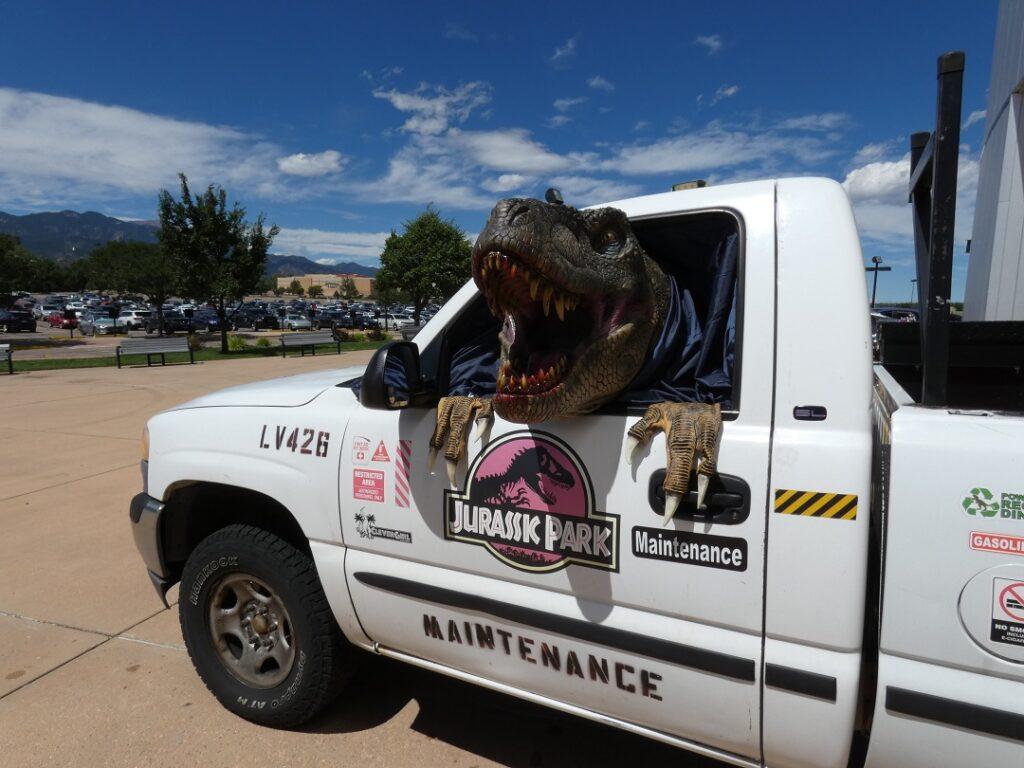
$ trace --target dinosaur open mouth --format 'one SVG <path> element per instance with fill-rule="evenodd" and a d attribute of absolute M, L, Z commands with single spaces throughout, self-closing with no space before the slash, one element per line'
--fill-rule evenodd
<path fill-rule="evenodd" d="M 498 371 L 497 392 L 498 398 L 549 397 L 556 395 L 584 351 L 598 338 L 605 335 L 613 328 L 623 303 L 607 299 L 598 299 L 568 290 L 514 255 L 492 250 L 481 258 L 478 267 L 478 281 L 493 314 L 503 318 L 502 335 L 507 354 Z"/>

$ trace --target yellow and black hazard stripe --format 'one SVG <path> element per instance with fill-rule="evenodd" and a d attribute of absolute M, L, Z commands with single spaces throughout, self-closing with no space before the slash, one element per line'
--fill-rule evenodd
<path fill-rule="evenodd" d="M 823 492 L 779 489 L 775 491 L 774 512 L 782 514 L 816 517 L 830 519 L 855 520 L 857 515 L 858 497 L 854 494 L 830 493 Z"/>

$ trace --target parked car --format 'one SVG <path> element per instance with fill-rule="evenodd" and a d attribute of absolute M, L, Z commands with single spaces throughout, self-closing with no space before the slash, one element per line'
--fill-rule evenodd
<path fill-rule="evenodd" d="M 285 316 L 281 322 L 282 328 L 293 331 L 302 330 L 312 330 L 312 324 L 311 320 L 303 314 L 290 313 Z"/>
<path fill-rule="evenodd" d="M 280 323 L 276 315 L 260 309 L 253 309 L 247 308 L 234 313 L 230 318 L 233 330 L 245 328 L 255 330 L 276 330 L 280 328 Z"/>
<path fill-rule="evenodd" d="M 31 312 L 23 310 L 0 310 L 0 333 L 9 333 L 23 331 L 32 332 L 36 332 L 36 320 Z"/>
<path fill-rule="evenodd" d="M 226 319 L 222 321 L 215 312 L 208 310 L 194 312 L 192 319 L 192 327 L 196 331 L 218 332 L 222 330 L 231 330 L 231 322 Z"/>
<path fill-rule="evenodd" d="M 181 314 L 176 312 L 164 312 L 163 317 L 163 331 L 166 336 L 177 332 L 187 332 L 189 329 L 189 323 L 188 318 Z M 154 312 L 145 318 L 143 328 L 147 334 L 158 333 L 160 330 L 160 320 L 157 314 Z"/>
<path fill-rule="evenodd" d="M 39 320 L 45 319 L 49 315 L 55 312 L 62 311 L 63 307 L 57 304 L 45 303 L 39 303 L 34 306 L 32 311 L 34 316 Z"/>
<path fill-rule="evenodd" d="M 114 319 L 110 317 L 108 313 L 97 311 L 85 311 L 79 319 L 79 328 L 83 335 L 92 335 L 92 336 L 116 333 L 117 327 Z"/>
<path fill-rule="evenodd" d="M 45 319 L 51 328 L 55 327 L 63 329 L 71 329 L 79 327 L 79 321 L 77 316 L 66 317 L 63 310 L 48 314 Z"/>
<path fill-rule="evenodd" d="M 116 320 L 117 327 L 132 330 L 143 329 L 147 320 L 152 314 L 150 310 L 129 309 L 122 310 Z"/>
<path fill-rule="evenodd" d="M 333 329 L 343 319 L 348 317 L 348 313 L 337 309 L 326 309 L 318 313 L 313 320 L 313 326 L 315 330 L 328 329 Z"/>

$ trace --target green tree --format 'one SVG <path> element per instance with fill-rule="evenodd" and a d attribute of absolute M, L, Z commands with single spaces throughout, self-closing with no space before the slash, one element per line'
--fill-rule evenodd
<path fill-rule="evenodd" d="M 386 241 L 381 257 L 381 268 L 377 275 L 377 287 L 381 296 L 393 291 L 404 294 L 413 305 L 415 321 L 419 323 L 421 310 L 433 299 L 448 300 L 470 276 L 470 261 L 471 247 L 464 233 L 453 221 L 444 219 L 431 207 L 415 219 L 404 223 L 402 235 L 392 232 Z"/>
<path fill-rule="evenodd" d="M 155 307 L 158 321 L 159 333 L 163 335 L 164 323 L 162 306 L 177 290 L 177 275 L 172 260 L 168 258 L 160 245 L 140 242 L 128 242 L 112 241 L 93 250 L 86 261 L 90 282 L 98 287 L 120 293 L 144 294 Z"/>
<path fill-rule="evenodd" d="M 354 280 L 350 277 L 343 278 L 341 289 L 341 297 L 347 301 L 351 301 L 360 298 L 361 294 L 356 286 Z"/>
<path fill-rule="evenodd" d="M 214 304 L 221 323 L 221 352 L 228 353 L 226 307 L 228 300 L 238 300 L 254 290 L 264 275 L 268 250 L 280 229 L 275 225 L 265 230 L 265 217 L 261 212 L 251 224 L 245 220 L 246 211 L 236 203 L 229 209 L 226 203 L 227 194 L 223 188 L 211 185 L 200 195 L 193 197 L 184 174 L 179 174 L 181 185 L 181 200 L 176 200 L 166 189 L 159 193 L 160 243 L 173 263 L 178 276 L 181 291 L 186 295 L 204 298 Z"/>
<path fill-rule="evenodd" d="M 335 290 L 333 294 L 333 299 L 337 300 L 341 298 L 341 295 L 339 291 Z"/>
<path fill-rule="evenodd" d="M 323 290 L 321 286 L 316 285 L 312 285 L 308 291 L 308 296 L 311 298 L 317 298 L 323 296 Z"/>
<path fill-rule="evenodd" d="M 297 279 L 293 279 L 288 287 L 288 293 L 294 295 L 303 296 L 305 292 L 303 287 Z"/>
<path fill-rule="evenodd" d="M 72 278 L 72 274 L 80 276 L 80 269 L 75 270 L 33 254 L 23 247 L 17 237 L 9 234 L 0 234 L 0 306 L 8 306 L 13 300 L 11 293 L 16 290 L 24 290 L 36 292 L 48 292 L 56 290 L 77 289 L 84 287 L 84 279 Z M 67 283 L 77 283 L 74 287 Z"/>
<path fill-rule="evenodd" d="M 285 293 L 285 289 L 279 286 L 275 286 L 272 290 L 275 297 L 280 297 Z"/>

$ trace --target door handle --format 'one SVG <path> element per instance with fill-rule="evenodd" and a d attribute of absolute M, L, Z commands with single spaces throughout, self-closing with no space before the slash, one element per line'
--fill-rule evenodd
<path fill-rule="evenodd" d="M 728 525 L 740 524 L 748 518 L 750 506 L 750 493 L 748 484 L 740 477 L 724 474 L 717 474 L 710 479 L 703 509 L 697 509 L 696 476 L 691 476 L 690 490 L 681 502 L 673 518 Z M 664 482 L 666 469 L 659 469 L 651 474 L 649 484 L 649 502 L 652 509 L 660 516 L 664 516 L 665 500 Z"/>

